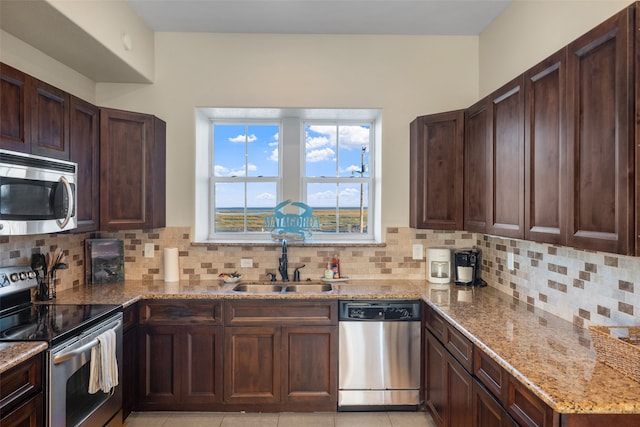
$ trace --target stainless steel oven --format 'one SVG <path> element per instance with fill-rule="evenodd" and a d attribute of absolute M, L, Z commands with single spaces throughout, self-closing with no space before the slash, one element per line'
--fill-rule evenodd
<path fill-rule="evenodd" d="M 75 229 L 77 225 L 76 206 L 77 197 L 76 192 L 77 168 L 76 163 L 15 152 L 7 150 L 0 150 L 0 235 L 21 235 L 50 233 Z"/>
<path fill-rule="evenodd" d="M 89 382 L 91 358 L 91 349 L 98 344 L 97 337 L 108 330 L 113 330 L 116 334 L 116 359 L 122 362 L 122 313 L 118 313 L 107 320 L 56 346 L 47 353 L 47 370 L 48 374 L 47 389 L 48 425 L 52 427 L 87 426 L 104 426 L 122 408 L 122 388 L 120 384 L 107 393 L 100 391 L 90 395 L 87 386 Z M 122 368 L 119 362 L 118 369 L 119 379 L 122 375 Z"/>
<path fill-rule="evenodd" d="M 89 384 L 92 350 L 98 343 L 96 337 L 109 330 L 115 331 L 115 355 L 118 367 L 118 376 L 121 382 L 122 366 L 122 306 L 113 304 L 78 304 L 32 303 L 30 293 L 37 285 L 36 273 L 29 267 L 25 266 L 0 267 L 0 341 L 43 341 L 48 343 L 49 347 L 45 354 L 43 370 L 43 387 L 45 391 L 45 423 L 46 427 L 97 426 L 121 426 L 122 386 L 118 385 L 105 392 L 89 393 Z"/>

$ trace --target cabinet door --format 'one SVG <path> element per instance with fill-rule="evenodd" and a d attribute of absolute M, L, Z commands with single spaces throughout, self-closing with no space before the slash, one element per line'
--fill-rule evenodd
<path fill-rule="evenodd" d="M 451 112 L 419 117 L 411 123 L 410 153 L 410 226 L 416 228 L 461 230 L 463 225 L 463 146 L 464 112 L 460 110 Z"/>
<path fill-rule="evenodd" d="M 173 409 L 177 407 L 180 399 L 180 327 L 174 326 L 163 326 L 147 325 L 140 328 L 140 343 L 139 352 L 140 360 L 139 375 L 140 379 L 139 396 L 139 407 L 144 410 Z"/>
<path fill-rule="evenodd" d="M 66 160 L 70 158 L 69 137 L 69 125 L 70 95 L 63 91 L 39 80 L 34 79 L 34 84 L 31 111 L 31 153 L 44 156 Z"/>
<path fill-rule="evenodd" d="M 565 120 L 566 98 L 566 48 L 553 55 L 525 73 L 525 239 L 549 243 L 562 244 L 566 243 L 566 197 L 565 193 L 566 177 L 566 125 Z"/>
<path fill-rule="evenodd" d="M 101 109 L 100 120 L 100 214 L 101 230 L 143 229 L 165 227 L 165 124 L 161 120 L 149 115 L 106 109 Z"/>
<path fill-rule="evenodd" d="M 473 407 L 472 392 L 473 380 L 469 372 L 448 353 L 446 355 L 446 392 L 447 410 L 446 425 L 452 427 L 467 427 L 472 425 Z"/>
<path fill-rule="evenodd" d="M 569 45 L 567 62 L 568 120 L 567 144 L 568 148 L 568 229 L 567 244 L 585 249 L 628 254 L 633 254 L 633 152 L 632 124 L 633 118 L 632 100 L 633 96 L 632 73 L 633 46 L 631 32 L 634 28 L 631 23 L 633 14 L 631 9 L 626 9 L 595 28 Z"/>
<path fill-rule="evenodd" d="M 489 168 L 488 205 L 488 233 L 507 237 L 524 238 L 524 111 L 523 80 L 522 75 L 490 95 L 489 121 L 491 139 L 488 146 Z"/>
<path fill-rule="evenodd" d="M 33 79 L 28 75 L 5 64 L 0 63 L 0 148 L 23 152 L 30 153 L 31 149 L 30 142 L 31 125 L 30 118 L 30 96 L 32 92 Z"/>
<path fill-rule="evenodd" d="M 70 102 L 70 118 L 69 122 L 70 134 L 69 140 L 70 148 L 70 160 L 78 164 L 77 173 L 78 177 L 76 190 L 78 205 L 77 203 L 78 232 L 96 231 L 99 226 L 99 179 L 100 173 L 99 166 L 99 108 L 71 95 Z"/>
<path fill-rule="evenodd" d="M 182 326 L 182 372 L 181 376 L 182 388 L 181 404 L 187 408 L 189 404 L 201 404 L 218 403 L 222 401 L 222 355 L 223 347 L 221 326 Z"/>
<path fill-rule="evenodd" d="M 224 378 L 224 403 L 280 403 L 280 354 L 281 334 L 280 327 L 225 327 Z"/>
<path fill-rule="evenodd" d="M 126 307 L 123 313 L 123 349 L 122 372 L 122 380 L 121 378 L 123 396 L 122 413 L 122 420 L 126 419 L 133 410 L 136 409 L 138 392 L 138 363 L 139 365 L 138 350 L 137 304 Z"/>
<path fill-rule="evenodd" d="M 465 111 L 464 164 L 464 186 L 463 190 L 464 198 L 464 230 L 483 233 L 487 231 L 487 212 L 488 160 L 487 153 L 489 141 L 489 128 L 487 108 L 487 100 L 483 99 Z"/>
<path fill-rule="evenodd" d="M 446 417 L 447 398 L 446 387 L 446 366 L 447 351 L 443 346 L 429 331 L 425 331 L 425 361 L 424 366 L 425 402 L 437 426 L 441 427 L 445 425 Z"/>
<path fill-rule="evenodd" d="M 516 427 L 518 424 L 511 418 L 507 412 L 498 402 L 478 381 L 474 380 L 473 383 L 473 422 L 469 425 L 480 427 Z"/>
<path fill-rule="evenodd" d="M 0 419 L 0 425 L 4 427 L 39 427 L 44 425 L 43 408 L 43 397 L 41 392 L 5 416 Z"/>
<path fill-rule="evenodd" d="M 300 404 L 310 404 L 307 409 L 328 411 L 335 410 L 337 403 L 337 360 L 338 334 L 336 326 L 309 326 L 305 327 L 282 327 L 282 398 L 284 405 L 284 410 L 290 410 L 306 408 Z"/>

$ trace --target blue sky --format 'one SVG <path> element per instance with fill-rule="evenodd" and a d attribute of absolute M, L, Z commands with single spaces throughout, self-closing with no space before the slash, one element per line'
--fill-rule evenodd
<path fill-rule="evenodd" d="M 228 177 L 234 176 L 265 177 L 276 177 L 278 173 L 278 146 L 279 140 L 278 123 L 253 125 L 216 124 L 214 135 L 215 176 Z M 365 157 L 365 165 L 369 165 L 369 126 L 351 125 L 338 127 L 334 125 L 307 125 L 305 131 L 305 159 L 306 177 L 342 177 L 361 176 L 357 172 L 361 170 L 361 159 L 362 147 L 366 146 Z M 277 204 L 275 183 L 250 183 L 247 190 L 248 200 L 247 207 L 273 207 Z M 336 184 L 310 184 L 307 193 L 307 204 L 317 207 L 332 207 L 336 205 Z M 229 183 L 219 183 L 216 188 L 216 207 L 243 207 L 243 184 Z M 360 183 L 338 185 L 339 205 L 345 207 L 360 206 Z M 365 206 L 367 206 L 367 189 L 365 185 Z M 367 170 L 364 176 L 369 176 Z"/>

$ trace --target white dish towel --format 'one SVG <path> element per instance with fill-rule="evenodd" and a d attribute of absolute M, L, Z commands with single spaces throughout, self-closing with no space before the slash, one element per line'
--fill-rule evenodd
<path fill-rule="evenodd" d="M 98 344 L 91 349 L 90 373 L 88 393 L 93 394 L 100 390 L 106 393 L 110 392 L 112 388 L 118 385 L 118 368 L 116 356 L 116 336 L 114 330 L 109 330 L 97 336 Z"/>

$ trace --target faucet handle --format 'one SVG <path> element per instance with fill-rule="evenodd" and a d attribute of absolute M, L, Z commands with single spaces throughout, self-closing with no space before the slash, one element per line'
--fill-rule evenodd
<path fill-rule="evenodd" d="M 276 276 L 276 274 L 274 273 L 268 272 L 267 275 L 270 276 L 270 280 L 271 282 L 275 282 L 277 281 Z"/>

